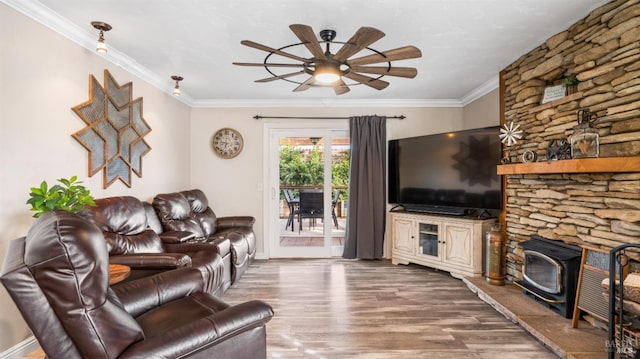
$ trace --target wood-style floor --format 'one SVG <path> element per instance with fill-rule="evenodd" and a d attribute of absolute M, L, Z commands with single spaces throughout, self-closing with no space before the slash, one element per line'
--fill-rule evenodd
<path fill-rule="evenodd" d="M 263 299 L 273 306 L 276 315 L 267 326 L 268 358 L 323 358 L 327 359 L 358 358 L 376 359 L 381 358 L 473 358 L 492 359 L 497 358 L 532 359 L 557 358 L 533 337 L 478 298 L 462 281 L 450 277 L 448 273 L 417 266 L 394 266 L 388 261 L 367 261 L 333 259 L 273 260 L 255 262 L 244 275 L 225 295 L 224 300 L 232 304 L 252 299 Z"/>
<path fill-rule="evenodd" d="M 275 315 L 267 327 L 268 358 L 341 359 L 442 358 L 511 359 L 556 359 L 558 358 L 528 333 L 481 300 L 460 280 L 452 278 L 449 274 L 414 265 L 394 266 L 388 260 L 368 261 L 333 259 L 300 259 L 296 260 L 268 260 L 256 261 L 225 295 L 223 299 L 232 305 L 255 298 L 264 300 L 273 306 Z M 38 359 L 43 358 L 43 352 L 37 351 L 27 358 Z"/>

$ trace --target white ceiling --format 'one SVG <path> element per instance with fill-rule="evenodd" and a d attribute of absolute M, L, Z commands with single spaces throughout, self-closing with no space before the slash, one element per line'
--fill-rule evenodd
<path fill-rule="evenodd" d="M 256 1 L 248 0 L 39 0 L 1 0 L 86 47 L 94 48 L 98 33 L 91 25 L 91 21 L 105 21 L 114 27 L 105 36 L 109 52 L 105 57 L 169 93 L 174 85 L 170 75 L 183 75 L 181 100 L 193 106 L 287 104 L 303 103 L 344 104 L 461 105 L 495 88 L 499 71 L 555 34 L 567 28 L 607 0 L 329 0 L 317 1 L 287 0 Z M 382 51 L 412 44 L 422 50 L 423 58 L 392 62 L 397 66 L 417 67 L 417 78 L 384 77 L 391 85 L 380 91 L 362 85 L 352 86 L 349 93 L 337 97 L 331 88 L 315 88 L 302 92 L 291 92 L 297 85 L 280 80 L 268 83 L 257 83 L 253 81 L 270 76 L 265 69 L 234 66 L 231 62 L 262 62 L 268 53 L 241 45 L 240 40 L 250 40 L 275 48 L 301 42 L 288 28 L 293 23 L 310 25 L 316 33 L 323 29 L 337 30 L 336 41 L 347 41 L 360 26 L 376 27 L 387 35 L 369 47 Z M 307 52 L 302 57 L 312 57 Z"/>

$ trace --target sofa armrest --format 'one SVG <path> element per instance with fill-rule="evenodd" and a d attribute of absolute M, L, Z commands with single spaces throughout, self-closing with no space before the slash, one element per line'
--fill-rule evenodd
<path fill-rule="evenodd" d="M 151 276 L 138 279 L 133 281 L 120 283 L 112 286 L 113 291 L 117 294 L 118 298 L 128 313 L 135 317 L 150 310 L 173 300 L 185 297 L 196 292 L 202 291 L 203 287 L 202 275 L 198 269 L 192 268 L 179 268 L 179 269 L 167 271 Z"/>
<path fill-rule="evenodd" d="M 252 300 L 231 306 L 211 316 L 215 320 L 217 329 L 220 336 L 228 336 L 238 332 L 240 328 L 245 330 L 254 328 L 265 324 L 270 321 L 274 314 L 272 307 L 266 302 L 259 300 Z"/>
<path fill-rule="evenodd" d="M 204 242 L 187 242 L 185 243 L 169 243 L 165 244 L 165 248 L 168 252 L 190 254 L 195 253 L 201 251 L 208 251 L 218 253 L 218 248 L 210 243 Z"/>
<path fill-rule="evenodd" d="M 109 262 L 113 264 L 120 264 L 129 266 L 132 270 L 141 269 L 172 269 L 191 266 L 191 259 L 187 254 L 181 253 L 142 253 L 138 254 L 114 255 L 109 256 Z"/>
<path fill-rule="evenodd" d="M 215 236 L 212 238 L 210 243 L 214 244 L 218 249 L 218 253 L 223 257 L 231 253 L 231 241 L 225 236 Z"/>
<path fill-rule="evenodd" d="M 181 243 L 186 242 L 192 240 L 196 237 L 194 233 L 186 231 L 168 231 L 162 232 L 159 236 L 163 243 Z"/>
<path fill-rule="evenodd" d="M 230 216 L 228 217 L 218 217 L 216 220 L 216 224 L 219 229 L 223 229 L 237 227 L 252 227 L 255 222 L 255 218 L 251 216 Z"/>

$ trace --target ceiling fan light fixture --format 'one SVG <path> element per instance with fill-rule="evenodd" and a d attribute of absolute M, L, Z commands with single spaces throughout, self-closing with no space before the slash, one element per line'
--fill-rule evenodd
<path fill-rule="evenodd" d="M 363 85 L 378 90 L 385 89 L 390 83 L 380 79 L 386 76 L 413 78 L 417 75 L 417 69 L 409 67 L 398 67 L 391 65 L 392 61 L 418 58 L 422 56 L 420 49 L 410 45 L 382 52 L 369 47 L 386 35 L 376 28 L 361 26 L 347 42 L 335 41 L 336 30 L 323 30 L 319 32 L 321 40 L 319 40 L 310 26 L 302 24 L 293 24 L 288 26 L 301 42 L 275 48 L 247 40 L 242 40 L 240 44 L 267 52 L 263 62 L 247 63 L 234 62 L 233 65 L 259 67 L 264 68 L 272 76 L 254 81 L 261 83 L 282 80 L 299 85 L 292 92 L 299 92 L 307 90 L 312 87 L 332 88 L 336 95 L 344 95 L 350 91 L 350 86 Z M 304 46 L 312 57 L 304 58 L 284 50 L 298 46 Z M 278 55 L 298 62 L 299 63 L 282 62 L 271 62 L 271 55 Z M 333 54 L 330 47 L 333 43 L 343 45 Z M 291 72 L 280 71 L 279 68 L 295 68 L 301 71 Z M 299 75 L 305 75 L 310 76 L 304 80 L 295 80 L 291 78 Z M 365 49 L 369 54 L 357 55 Z M 363 66 L 378 63 L 382 66 Z M 352 80 L 346 84 L 345 79 Z"/>
<path fill-rule="evenodd" d="M 175 96 L 179 96 L 181 92 L 179 84 L 179 82 L 183 80 L 184 78 L 180 76 L 174 75 L 170 77 L 175 81 L 175 85 L 172 94 Z"/>
<path fill-rule="evenodd" d="M 104 34 L 105 31 L 110 31 L 112 28 L 112 26 L 104 22 L 96 21 L 91 22 L 91 23 L 94 28 L 100 31 L 98 41 L 96 47 L 96 51 L 100 53 L 107 53 L 108 51 L 107 47 L 105 43 Z"/>
<path fill-rule="evenodd" d="M 342 74 L 340 70 L 334 66 L 326 64 L 322 65 L 318 64 L 314 72 L 314 76 L 315 80 L 322 83 L 329 84 L 339 80 Z"/>

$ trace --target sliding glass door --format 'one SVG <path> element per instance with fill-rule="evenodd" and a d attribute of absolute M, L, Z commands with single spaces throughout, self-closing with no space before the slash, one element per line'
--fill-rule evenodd
<path fill-rule="evenodd" d="M 268 129 L 269 145 L 269 167 L 268 171 L 269 197 L 265 220 L 269 228 L 269 257 L 323 257 L 340 256 L 342 252 L 347 211 L 344 205 L 347 196 L 349 141 L 346 129 L 342 126 L 337 128 L 272 128 Z"/>

